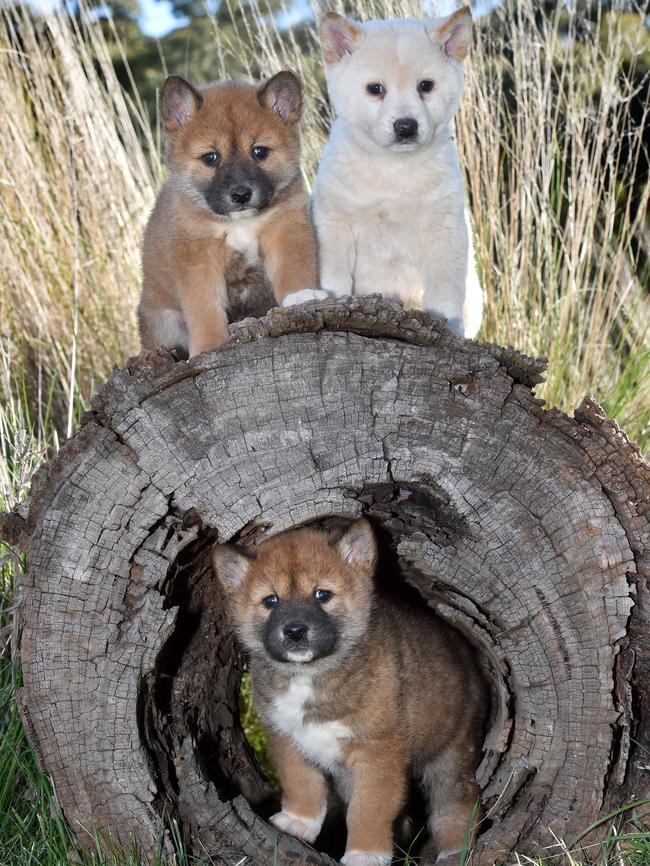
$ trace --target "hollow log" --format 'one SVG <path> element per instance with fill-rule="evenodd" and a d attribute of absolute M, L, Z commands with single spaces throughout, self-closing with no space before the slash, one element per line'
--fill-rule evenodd
<path fill-rule="evenodd" d="M 280 833 L 267 822 L 275 795 L 239 723 L 239 690 L 244 663 L 210 570 L 210 547 L 231 540 L 253 544 L 270 534 L 310 522 L 328 526 L 365 513 L 379 530 L 389 564 L 382 578 L 397 592 L 414 592 L 476 645 L 493 691 L 491 722 L 478 775 L 485 818 L 477 830 L 475 862 L 489 864 L 513 851 L 542 852 L 559 837 L 569 842 L 612 807 L 648 795 L 650 612 L 648 593 L 650 470 L 626 435 L 587 397 L 571 418 L 533 397 L 545 364 L 508 349 L 462 340 L 429 316 L 376 297 L 335 300 L 270 312 L 266 318 L 236 323 L 226 346 L 181 363 L 162 350 L 135 357 L 101 388 L 77 433 L 34 478 L 27 514 L 4 516 L 3 531 L 29 554 L 26 595 L 22 612 L 23 719 L 44 769 L 51 775 L 64 813 L 82 841 L 95 828 L 150 857 L 159 845 L 170 855 L 167 820 L 176 818 L 190 847 L 224 864 L 332 864 L 341 851 L 341 839 L 325 842 L 316 850 Z"/>

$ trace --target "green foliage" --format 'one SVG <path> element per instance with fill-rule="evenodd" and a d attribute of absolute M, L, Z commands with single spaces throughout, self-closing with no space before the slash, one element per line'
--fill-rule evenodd
<path fill-rule="evenodd" d="M 241 725 L 247 740 L 254 749 L 268 779 L 276 791 L 280 790 L 276 772 L 268 752 L 267 739 L 266 734 L 253 704 L 252 699 L 250 674 L 245 671 L 240 686 L 240 698 L 239 705 Z"/>
<path fill-rule="evenodd" d="M 172 10 L 179 20 L 179 26 L 159 38 L 148 37 L 140 31 L 132 2 L 107 4 L 112 12 L 110 19 L 101 19 L 101 26 L 111 54 L 117 78 L 124 89 L 145 106 L 151 123 L 155 126 L 157 93 L 167 74 L 178 74 L 195 83 L 201 84 L 225 77 L 235 78 L 247 75 L 251 70 L 240 58 L 247 56 L 254 59 L 257 55 L 254 32 L 250 31 L 248 24 L 250 16 L 261 13 L 270 18 L 283 9 L 283 4 L 277 0 L 264 0 L 259 4 L 249 2 L 239 3 L 231 1 L 212 3 L 201 0 L 172 0 Z M 230 55 L 225 65 L 221 45 L 237 44 L 237 51 Z M 253 63 L 253 78 L 261 77 L 262 69 Z M 300 40 L 300 26 L 292 31 L 291 38 Z M 101 0 L 94 0 L 99 7 L 107 7 Z M 278 39 L 283 38 L 278 30 Z"/>

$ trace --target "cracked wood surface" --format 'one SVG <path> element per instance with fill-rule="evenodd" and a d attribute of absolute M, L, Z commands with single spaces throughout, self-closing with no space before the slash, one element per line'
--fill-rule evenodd
<path fill-rule="evenodd" d="M 531 853 L 553 843 L 552 832 L 568 841 L 607 809 L 649 792 L 645 749 L 649 741 L 650 602 L 648 598 L 650 470 L 624 434 L 587 398 L 572 418 L 544 408 L 530 390 L 542 379 L 544 364 L 508 349 L 461 340 L 436 321 L 377 298 L 351 298 L 289 308 L 231 326 L 231 341 L 218 350 L 178 364 L 165 352 L 146 352 L 120 369 L 95 397 L 81 429 L 34 479 L 28 514 L 5 517 L 0 530 L 28 548 L 29 568 L 24 609 L 22 710 L 31 739 L 74 831 L 82 835 L 94 825 L 123 843 L 135 840 L 150 855 L 161 837 L 161 810 L 177 815 L 198 850 L 211 850 L 217 863 L 269 864 L 273 850 L 281 864 L 331 864 L 331 858 L 279 833 L 262 820 L 269 789 L 238 726 L 237 693 L 241 662 L 213 591 L 205 559 L 210 544 L 248 535 L 254 539 L 311 520 L 366 513 L 385 529 L 400 559 L 405 580 L 480 647 L 494 684 L 494 717 L 478 776 L 492 823 L 477 840 L 485 864 L 516 848 Z M 200 663 L 202 645 L 212 668 Z"/>

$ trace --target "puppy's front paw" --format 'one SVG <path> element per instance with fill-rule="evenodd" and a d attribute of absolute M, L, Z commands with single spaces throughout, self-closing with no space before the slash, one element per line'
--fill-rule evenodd
<path fill-rule="evenodd" d="M 392 854 L 388 852 L 371 852 L 352 850 L 345 854 L 340 862 L 346 866 L 388 866 L 392 860 Z"/>
<path fill-rule="evenodd" d="M 296 305 L 315 300 L 324 300 L 330 296 L 327 291 L 319 289 L 302 289 L 289 294 L 282 300 L 281 305 L 283 307 L 287 307 Z"/>
<path fill-rule="evenodd" d="M 459 866 L 461 859 L 461 852 L 458 850 L 447 850 L 439 853 L 435 862 L 436 866 Z"/>
<path fill-rule="evenodd" d="M 312 819 L 306 817 L 302 817 L 290 812 L 284 810 L 270 817 L 270 821 L 280 830 L 303 840 L 309 843 L 313 843 L 320 831 L 323 821 L 323 815 Z"/>

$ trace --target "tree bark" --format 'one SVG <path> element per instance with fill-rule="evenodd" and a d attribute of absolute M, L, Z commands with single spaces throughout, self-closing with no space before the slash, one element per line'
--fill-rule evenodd
<path fill-rule="evenodd" d="M 119 370 L 94 399 L 80 430 L 34 478 L 27 516 L 4 516 L 4 534 L 27 550 L 29 569 L 23 613 L 21 708 L 29 734 L 74 831 L 87 840 L 92 826 L 150 857 L 160 843 L 171 853 L 163 815 L 177 818 L 193 850 L 210 852 L 216 863 L 277 864 L 332 864 L 331 857 L 284 835 L 266 823 L 275 796 L 239 726 L 238 695 L 243 663 L 209 567 L 213 543 L 259 538 L 310 521 L 334 526 L 342 517 L 370 516 L 381 533 L 388 566 L 379 577 L 398 592 L 413 589 L 478 647 L 494 689 L 492 721 L 478 775 L 486 816 L 475 846 L 481 864 L 504 858 L 510 851 L 541 852 L 558 837 L 570 841 L 609 809 L 650 793 L 646 758 L 649 738 L 650 603 L 648 599 L 650 470 L 623 432 L 587 397 L 571 419 L 533 397 L 545 364 L 508 349 L 461 340 L 428 316 L 374 297 L 341 299 L 282 310 L 231 326 L 231 340 L 218 350 L 181 363 L 162 351 L 144 353 Z M 340 838 L 329 850 L 340 854 Z"/>

